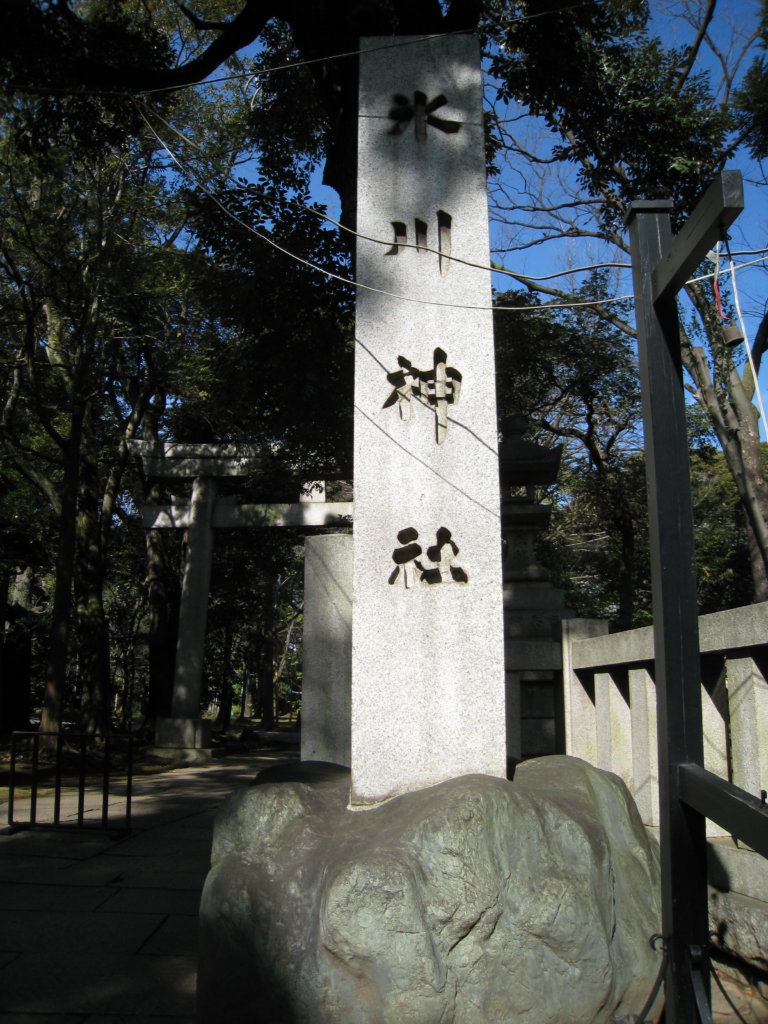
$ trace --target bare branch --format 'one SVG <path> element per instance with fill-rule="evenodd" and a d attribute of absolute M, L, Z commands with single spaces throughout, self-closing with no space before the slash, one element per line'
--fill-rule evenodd
<path fill-rule="evenodd" d="M 674 95 L 679 94 L 693 67 L 702 44 L 706 38 L 708 29 L 715 12 L 717 0 L 708 0 L 706 9 L 696 37 L 688 49 L 685 61 L 671 90 Z"/>

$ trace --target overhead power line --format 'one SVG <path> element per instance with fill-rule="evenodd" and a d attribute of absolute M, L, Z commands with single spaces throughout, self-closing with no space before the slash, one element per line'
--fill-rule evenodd
<path fill-rule="evenodd" d="M 270 237 L 252 226 L 231 210 L 204 184 L 190 167 L 176 155 L 156 131 L 143 111 L 139 109 L 140 115 L 155 138 L 174 164 L 191 177 L 202 191 L 227 216 L 257 238 L 293 260 L 325 276 L 356 288 L 417 304 L 480 311 L 489 310 L 542 312 L 548 310 L 564 308 L 593 307 L 633 299 L 631 295 L 609 298 L 602 300 L 580 300 L 529 306 L 511 306 L 475 305 L 444 302 L 407 296 L 381 289 L 344 277 L 292 252 Z M 493 267 L 459 261 L 490 273 L 497 272 Z M 390 241 L 370 239 L 383 245 L 391 245 Z M 429 250 L 438 254 L 438 250 Z"/>
<path fill-rule="evenodd" d="M 204 183 L 189 164 L 177 155 L 155 130 L 144 111 L 139 110 L 150 131 L 174 164 L 191 177 L 198 186 L 226 215 L 252 234 L 287 256 L 322 274 L 354 287 L 421 304 L 481 310 L 487 309 L 522 312 L 542 312 L 555 309 L 598 307 L 609 304 L 634 300 L 633 294 L 593 300 L 570 300 L 526 306 L 463 306 L 459 304 L 412 298 L 381 290 L 335 273 L 290 251 L 270 237 L 254 228 L 227 207 Z M 550 280 L 559 277 L 609 267 L 631 270 L 631 265 L 615 262 L 596 263 L 536 277 L 495 265 L 486 265 L 443 254 L 430 246 L 398 242 L 399 246 L 431 252 L 444 258 L 492 274 L 503 274 L 521 282 Z M 296 198 L 296 205 L 351 235 L 384 246 L 392 246 L 392 241 L 362 234 Z M 177 129 L 155 111 L 150 113 L 188 144 L 197 149 L 197 144 Z M 762 262 L 762 257 L 737 266 L 736 270 Z M 712 278 L 714 274 L 710 273 L 691 279 L 692 283 Z M 744 250 L 745 254 L 768 253 L 768 248 L 760 250 Z M 237 181 L 229 174 L 228 179 L 237 185 Z"/>

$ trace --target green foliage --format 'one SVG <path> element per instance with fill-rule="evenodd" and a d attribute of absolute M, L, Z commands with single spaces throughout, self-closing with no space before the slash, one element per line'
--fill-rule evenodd
<path fill-rule="evenodd" d="M 738 122 L 751 154 L 758 159 L 764 159 L 768 154 L 768 64 L 764 55 L 759 55 L 753 62 L 746 75 L 741 87 L 735 94 L 735 104 L 738 111 Z M 763 7 L 760 31 L 760 44 L 763 51 L 768 50 L 768 4 L 763 0 Z"/>
<path fill-rule="evenodd" d="M 78 151 L 97 157 L 104 147 L 122 146 L 139 132 L 140 119 L 131 95 L 123 89 L 92 80 L 92 68 L 103 66 L 114 69 L 128 64 L 139 76 L 167 67 L 172 58 L 168 37 L 153 22 L 141 4 L 131 4 L 129 9 L 119 0 L 77 0 L 69 13 L 66 5 L 35 0 L 5 0 L 0 9 L 0 78 L 8 104 L 4 114 L 12 123 L 20 150 L 42 160 L 47 150 L 65 140 Z"/>
<path fill-rule="evenodd" d="M 32 562 L 39 577 L 55 568 L 51 626 L 61 636 L 71 618 L 78 659 L 60 664 L 59 705 L 102 727 L 111 679 L 123 692 L 118 712 L 125 723 L 150 705 L 145 649 L 135 641 L 155 620 L 144 578 L 144 533 L 134 516 L 144 490 L 130 469 L 123 440 L 131 436 L 259 443 L 268 454 L 266 474 L 243 485 L 243 496 L 258 500 L 295 499 L 300 478 L 348 469 L 351 434 L 351 292 L 268 245 L 267 234 L 305 259 L 347 273 L 347 255 L 309 203 L 308 180 L 318 154 L 323 124 L 300 98 L 307 90 L 306 75 L 298 71 L 264 87 L 252 108 L 236 83 L 147 99 L 89 91 L 70 94 L 76 64 L 56 68 L 63 89 L 33 61 L 22 84 L 47 81 L 48 93 L 17 87 L 6 93 L 0 148 L 2 237 L 0 241 L 0 343 L 7 368 L 2 435 L 7 461 L 0 469 L 9 487 L 8 516 L 2 506 L 9 564 Z M 137 74 L 195 54 L 201 44 L 176 6 L 166 2 L 103 4 L 95 1 L 76 5 L 77 18 L 62 29 L 59 9 L 19 3 L 51 46 L 65 46 L 86 76 L 94 47 L 102 46 L 106 66 L 125 60 Z M 278 579 L 294 561 L 294 540 L 257 544 L 241 533 L 215 580 L 214 637 L 218 607 L 229 606 L 240 633 L 233 645 L 248 652 L 249 615 L 264 602 L 265 582 Z M 19 509 L 30 503 L 58 547 L 38 549 L 24 530 L 15 537 L 11 498 Z M 256 181 L 231 177 L 250 147 L 260 147 Z M 290 55 L 290 41 L 277 25 L 266 38 L 273 53 Z M 21 74 L 22 62 L 6 54 L 3 69 L 9 78 Z M 295 684 L 295 654 L 284 657 L 282 678 Z M 226 14 L 226 3 L 210 0 L 207 14 Z M 278 645 L 278 625 L 261 631 Z M 103 656 L 111 644 L 111 673 Z M 286 143 L 286 125 L 297 141 Z M 238 220 L 222 214 L 225 204 Z"/>
<path fill-rule="evenodd" d="M 270 453 L 268 468 L 236 492 L 246 500 L 294 499 L 297 479 L 350 474 L 353 290 L 307 264 L 350 277 L 349 252 L 311 202 L 310 181 L 324 153 L 353 222 L 355 62 L 343 57 L 260 76 L 260 70 L 354 49 L 359 31 L 426 31 L 470 25 L 477 4 L 455 2 L 445 23 L 438 3 L 276 5 L 200 0 L 195 14 L 231 28 L 202 27 L 170 0 L 5 0 L 0 6 L 0 229 L 0 345 L 4 366 L 0 523 L 5 542 L 4 571 L 33 562 L 46 605 L 55 605 L 57 582 L 74 614 L 81 657 L 69 661 L 70 702 L 92 702 L 100 643 L 111 641 L 112 680 L 124 691 L 119 711 L 125 723 L 150 704 L 143 634 L 157 627 L 151 587 L 143 583 L 144 537 L 135 513 L 144 496 L 121 443 L 128 437 L 253 441 Z M 686 56 L 651 37 L 640 0 L 592 0 L 563 8 L 540 0 L 486 1 L 484 26 L 499 97 L 541 116 L 552 135 L 545 160 L 573 177 L 586 197 L 599 205 L 598 236 L 620 242 L 622 211 L 635 197 L 672 196 L 679 215 L 689 211 L 706 180 L 728 155 L 729 114 L 714 103 L 707 78 L 685 71 Z M 566 445 L 547 552 L 577 611 L 637 623 L 648 614 L 648 586 L 636 367 L 623 308 L 497 317 L 501 413 L 525 412 L 538 439 Z M 228 680 L 295 689 L 299 677 L 296 549 L 292 537 L 238 533 L 218 539 L 207 668 L 211 698 L 221 700 Z M 692 423 L 703 609 L 744 599 L 744 536 L 722 460 L 706 452 L 712 429 Z M 259 36 L 248 86 L 239 79 L 184 91 L 148 91 L 150 86 L 179 84 L 218 66 L 239 76 L 246 66 L 235 51 Z M 758 63 L 747 82 L 741 109 L 759 147 L 765 73 Z M 732 360 L 711 349 L 718 408 L 730 414 Z M 605 276 L 589 279 L 575 298 L 600 301 L 611 291 Z M 72 540 L 70 581 L 61 569 L 67 535 Z M 178 577 L 179 537 L 164 568 Z M 503 157 L 498 138 L 488 146 L 491 161 Z M 301 263 L 267 242 L 265 235 L 307 262 Z M 231 31 L 241 11 L 248 25 Z M 283 9 L 286 21 L 266 17 Z"/>
<path fill-rule="evenodd" d="M 731 124 L 729 114 L 714 104 L 708 79 L 704 74 L 682 75 L 686 53 L 663 47 L 663 43 L 647 34 L 647 6 L 633 0 L 598 0 L 553 10 L 550 5 L 523 1 L 512 4 L 491 2 L 487 7 L 485 29 L 493 45 L 491 67 L 501 100 L 523 103 L 532 114 L 539 115 L 560 141 L 552 149 L 552 159 L 578 165 L 579 182 L 587 195 L 600 200 L 600 220 L 605 231 L 621 232 L 623 213 L 635 198 L 673 198 L 677 217 L 690 211 L 706 184 L 728 154 L 725 139 Z M 554 68 L 551 54 L 559 55 Z"/>
<path fill-rule="evenodd" d="M 627 627 L 646 624 L 651 618 L 650 570 L 645 492 L 644 460 L 638 455 L 630 455 L 618 460 L 612 470 L 612 486 L 607 486 L 603 477 L 583 460 L 564 467 L 550 497 L 552 507 L 551 526 L 539 543 L 539 555 L 552 574 L 553 581 L 565 591 L 567 605 L 579 617 L 604 618 Z M 622 512 L 627 515 L 631 530 L 632 558 L 627 561 L 626 540 L 617 523 L 617 491 L 622 495 Z M 631 609 L 624 605 L 626 589 L 632 593 Z"/>
<path fill-rule="evenodd" d="M 700 613 L 706 613 L 747 604 L 752 600 L 748 543 L 744 517 L 736 488 L 721 452 L 710 445 L 698 448 L 691 455 L 691 475 L 696 533 L 695 537 L 698 578 L 698 598 Z"/>
<path fill-rule="evenodd" d="M 540 544 L 540 555 L 577 616 L 607 618 L 626 627 L 651 621 L 650 563 L 638 372 L 634 349 L 625 334 L 588 310 L 549 311 L 543 305 L 539 314 L 525 318 L 499 309 L 495 316 L 500 411 L 505 415 L 520 413 L 528 417 L 531 434 L 544 445 L 565 444 L 559 481 L 546 497 L 552 506 L 551 527 Z M 747 603 L 751 598 L 749 560 L 744 515 L 722 454 L 715 450 L 711 420 L 699 405 L 688 407 L 700 606 L 702 613 Z M 499 306 L 530 304 L 530 296 L 513 292 L 497 296 Z M 603 298 L 604 281 L 596 274 L 580 297 Z"/>

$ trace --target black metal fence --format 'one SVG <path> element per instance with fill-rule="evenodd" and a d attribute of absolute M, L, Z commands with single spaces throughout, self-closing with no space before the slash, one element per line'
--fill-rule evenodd
<path fill-rule="evenodd" d="M 8 803 L 8 827 L 10 831 L 31 827 L 108 828 L 120 825 L 126 831 L 130 829 L 133 767 L 133 737 L 127 734 L 86 734 L 63 732 L 16 731 L 11 738 Z M 118 778 L 126 780 L 120 813 L 110 815 L 110 789 Z M 96 796 L 101 804 L 96 815 L 86 805 L 86 795 Z M 62 797 L 77 793 L 76 807 L 62 807 Z M 27 811 L 26 819 L 17 815 L 20 805 Z M 45 795 L 46 813 L 42 813 L 43 791 Z"/>

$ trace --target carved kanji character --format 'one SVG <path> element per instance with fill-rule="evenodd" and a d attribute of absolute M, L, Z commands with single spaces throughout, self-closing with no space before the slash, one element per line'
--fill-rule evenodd
<path fill-rule="evenodd" d="M 418 580 L 417 571 L 423 574 L 423 566 L 418 560 L 418 556 L 422 554 L 422 546 L 417 543 L 418 533 L 413 527 L 398 531 L 397 538 L 401 545 L 393 551 L 392 558 L 396 565 L 389 577 L 388 582 L 391 586 L 396 582 L 402 570 L 403 581 L 406 588 L 412 588 Z"/>
<path fill-rule="evenodd" d="M 434 408 L 436 417 L 436 442 L 441 445 L 446 440 L 448 423 L 447 412 L 448 405 L 458 403 L 461 391 L 462 375 L 457 369 L 446 365 L 447 354 L 439 347 L 434 350 L 433 359 L 434 364 L 432 370 L 419 370 L 404 356 L 398 356 L 399 370 L 387 374 L 387 381 L 395 387 L 383 404 L 383 409 L 398 403 L 402 420 L 409 420 L 411 415 L 411 398 L 415 396 L 424 404 Z"/>
<path fill-rule="evenodd" d="M 461 123 L 456 121 L 435 116 L 433 112 L 448 103 L 448 99 L 444 94 L 440 94 L 428 102 L 426 94 L 420 91 L 414 91 L 412 103 L 406 96 L 399 94 L 393 96 L 393 105 L 389 112 L 389 118 L 395 122 L 389 134 L 401 134 L 410 121 L 414 120 L 414 128 L 416 139 L 423 142 L 426 138 L 426 130 L 428 125 L 448 134 L 455 134 L 461 129 Z"/>
<path fill-rule="evenodd" d="M 436 544 L 427 548 L 427 556 L 434 565 L 422 571 L 421 579 L 432 585 L 439 583 L 468 583 L 468 575 L 462 567 L 454 564 L 459 548 L 453 540 L 451 531 L 443 526 L 436 531 Z"/>

